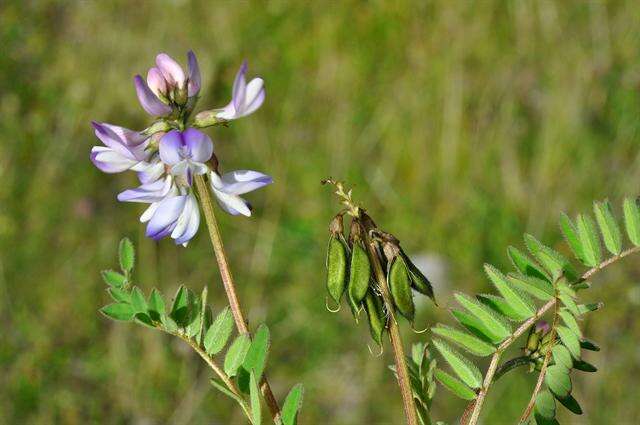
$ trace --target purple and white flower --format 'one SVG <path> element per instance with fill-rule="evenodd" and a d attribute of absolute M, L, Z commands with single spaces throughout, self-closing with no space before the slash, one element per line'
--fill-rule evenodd
<path fill-rule="evenodd" d="M 219 204 L 224 210 L 233 215 L 238 215 L 251 216 L 252 210 L 250 204 L 238 195 L 241 195 L 255 190 L 272 183 L 273 181 L 272 177 L 256 171 L 248 170 L 239 170 L 227 173 L 221 176 L 214 171 L 209 174 L 209 177 L 212 190 Z"/>
<path fill-rule="evenodd" d="M 193 128 L 189 128 L 184 131 L 172 130 L 167 133 L 160 139 L 159 146 L 159 156 L 163 163 L 169 166 L 172 174 L 178 176 L 185 176 L 189 185 L 191 185 L 193 174 L 199 175 L 207 173 L 209 169 L 206 163 L 213 155 L 213 144 L 211 140 L 205 133 Z"/>
<path fill-rule="evenodd" d="M 264 103 L 265 95 L 264 82 L 262 78 L 254 78 L 247 84 L 245 79 L 245 75 L 247 71 L 247 63 L 245 61 L 240 68 L 235 78 L 232 91 L 232 99 L 229 104 L 217 112 L 216 117 L 223 120 L 232 120 L 246 116 L 256 111 Z"/>
<path fill-rule="evenodd" d="M 185 246 L 196 234 L 200 223 L 200 214 L 197 200 L 193 193 L 181 195 L 168 197 L 159 202 L 152 204 L 141 218 L 142 223 L 148 221 L 146 236 L 157 240 L 169 236 L 174 239 L 176 244 L 181 244 Z"/>
<path fill-rule="evenodd" d="M 144 161 L 149 157 L 145 150 L 148 143 L 148 138 L 140 133 L 121 127 L 105 123 L 92 122 L 92 124 L 95 130 L 95 134 L 98 138 L 105 146 L 94 146 L 91 151 L 90 158 L 94 165 L 102 171 L 108 173 L 116 173 L 132 169 L 135 171 L 143 167 Z"/>
<path fill-rule="evenodd" d="M 148 70 L 146 82 L 139 74 L 133 78 L 138 98 L 143 108 L 151 115 L 160 117 L 169 115 L 173 110 L 172 104 L 183 106 L 190 99 L 198 95 L 201 84 L 201 77 L 196 55 L 190 50 L 187 55 L 188 59 L 188 74 L 186 74 L 178 62 L 165 53 L 158 54 L 156 58 L 156 66 Z"/>

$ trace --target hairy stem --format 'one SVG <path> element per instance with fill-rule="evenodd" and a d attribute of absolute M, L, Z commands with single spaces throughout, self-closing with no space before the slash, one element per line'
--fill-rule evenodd
<path fill-rule="evenodd" d="M 396 318 L 395 310 L 390 300 L 390 294 L 386 279 L 375 248 L 369 236 L 369 229 L 365 229 L 364 236 L 365 242 L 368 248 L 369 254 L 376 278 L 380 287 L 383 298 L 389 313 L 389 336 L 393 351 L 397 377 L 402 397 L 405 416 L 408 425 L 418 425 L 418 421 L 413 393 L 411 387 L 401 336 Z"/>
<path fill-rule="evenodd" d="M 180 334 L 176 333 L 172 335 L 176 335 L 192 347 L 208 365 L 214 372 L 220 378 L 230 391 L 238 397 L 238 401 L 246 416 L 251 421 L 253 416 L 250 409 L 241 393 L 233 381 L 213 359 L 194 341 Z"/>
<path fill-rule="evenodd" d="M 555 298 L 549 301 L 536 311 L 535 315 L 521 324 L 512 335 L 499 345 L 491 360 L 491 364 L 485 376 L 485 379 L 476 399 L 472 402 L 474 407 L 468 422 L 462 422 L 466 425 L 476 425 L 488 390 L 493 380 L 496 369 L 491 367 L 495 363 L 496 366 L 501 355 L 510 345 L 543 315 L 557 303 Z M 579 280 L 580 282 L 588 279 L 601 270 L 608 266 L 629 255 L 640 251 L 640 247 L 636 246 L 628 249 L 619 254 L 608 259 L 596 266 L 586 271 Z"/>
<path fill-rule="evenodd" d="M 218 227 L 213 208 L 213 203 L 210 191 L 202 175 L 197 175 L 195 179 L 197 191 L 199 196 L 213 248 L 218 265 L 221 277 L 235 323 L 238 330 L 241 334 L 250 334 L 236 292 L 235 286 L 220 233 Z M 265 373 L 262 378 L 260 384 L 260 388 L 263 396 L 270 411 L 273 421 L 277 424 L 281 423 L 280 407 L 271 390 Z"/>
<path fill-rule="evenodd" d="M 555 342 L 557 333 L 557 328 L 559 319 L 558 312 L 558 304 L 557 300 L 554 306 L 554 314 L 550 340 L 540 371 L 536 385 L 532 394 L 530 400 L 521 417 L 519 423 L 524 423 L 531 413 L 534 407 L 537 395 L 541 389 L 549 362 L 551 358 L 552 348 Z M 556 289 L 556 300 L 558 294 Z"/>

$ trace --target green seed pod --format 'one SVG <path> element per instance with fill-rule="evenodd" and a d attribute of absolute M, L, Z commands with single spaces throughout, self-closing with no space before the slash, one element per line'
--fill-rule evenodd
<path fill-rule="evenodd" d="M 388 275 L 388 281 L 392 299 L 397 310 L 410 321 L 413 321 L 415 312 L 415 308 L 411 286 L 411 282 L 407 265 L 401 255 L 397 255 L 390 264 Z"/>
<path fill-rule="evenodd" d="M 431 298 L 433 302 L 437 305 L 434 294 L 432 285 L 430 281 L 424 275 L 410 260 L 406 254 L 401 250 L 401 254 L 404 260 L 408 266 L 409 273 L 411 280 L 412 287 L 418 292 Z"/>
<path fill-rule="evenodd" d="M 357 306 L 362 302 L 366 295 L 371 275 L 371 266 L 367 252 L 365 250 L 361 237 L 362 230 L 358 221 L 354 219 L 351 224 L 350 240 L 352 244 L 352 248 L 349 275 L 348 289 L 350 300 L 353 306 Z"/>
<path fill-rule="evenodd" d="M 386 321 L 387 319 L 384 310 L 382 300 L 370 290 L 365 297 L 365 307 L 368 317 L 371 335 L 374 341 L 380 346 L 382 346 L 382 336 L 386 327 Z"/>
<path fill-rule="evenodd" d="M 342 234 L 342 215 L 337 215 L 330 224 L 330 229 L 331 234 L 328 245 L 326 262 L 327 272 L 327 289 L 331 297 L 335 302 L 339 304 L 346 285 L 347 257 L 347 247 Z"/>

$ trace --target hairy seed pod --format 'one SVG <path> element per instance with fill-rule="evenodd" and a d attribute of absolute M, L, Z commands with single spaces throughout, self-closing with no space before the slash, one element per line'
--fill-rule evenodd
<path fill-rule="evenodd" d="M 371 267 L 368 255 L 360 242 L 353 244 L 350 265 L 349 281 L 348 285 L 349 295 L 351 302 L 356 305 L 359 305 L 365 297 L 368 289 L 371 275 Z"/>
<path fill-rule="evenodd" d="M 357 219 L 353 219 L 351 224 L 350 239 L 352 249 L 350 263 L 349 271 L 348 292 L 352 306 L 358 306 L 364 299 L 368 289 L 371 276 L 371 264 L 367 253 L 364 247 L 361 235 L 362 231 L 361 226 Z"/>
<path fill-rule="evenodd" d="M 388 281 L 392 299 L 397 310 L 410 321 L 413 321 L 415 312 L 415 308 L 411 286 L 411 282 L 408 268 L 402 256 L 397 255 L 390 264 L 388 275 Z"/>
<path fill-rule="evenodd" d="M 418 292 L 429 297 L 433 302 L 433 303 L 437 305 L 432 285 L 426 276 L 413 264 L 405 253 L 401 249 L 401 254 L 408 267 L 409 273 L 411 280 L 412 287 Z"/>
<path fill-rule="evenodd" d="M 347 257 L 347 247 L 342 232 L 342 216 L 338 215 L 331 221 L 330 230 L 331 234 L 328 245 L 326 262 L 327 272 L 327 289 L 332 299 L 339 304 L 346 285 Z"/>
<path fill-rule="evenodd" d="M 380 346 L 382 346 L 382 336 L 386 327 L 386 320 L 387 320 L 383 305 L 382 300 L 370 290 L 365 297 L 365 307 L 368 317 L 371 335 L 374 341 Z"/>

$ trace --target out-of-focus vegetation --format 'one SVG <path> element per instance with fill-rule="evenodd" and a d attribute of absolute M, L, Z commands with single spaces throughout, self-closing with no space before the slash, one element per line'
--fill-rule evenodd
<path fill-rule="evenodd" d="M 171 294 L 182 282 L 199 291 L 206 284 L 216 307 L 226 304 L 206 233 L 202 232 L 187 249 L 146 239 L 137 220 L 141 207 L 115 202 L 115 193 L 136 183 L 135 175 L 103 175 L 88 161 L 89 148 L 96 143 L 89 122 L 94 119 L 140 129 L 150 121 L 136 102 L 131 76 L 146 72 L 157 52 L 164 51 L 182 60 L 190 47 L 199 55 L 204 84 L 200 107 L 225 105 L 236 69 L 245 57 L 251 74 L 265 77 L 268 92 L 265 106 L 253 117 L 210 132 L 225 169 L 250 168 L 274 174 L 276 184 L 252 196 L 256 212 L 251 220 L 218 214 L 242 301 L 252 323 L 267 321 L 274 341 L 268 371 L 275 392 L 281 399 L 292 384 L 301 380 L 307 386 L 301 423 L 340 423 L 398 422 L 402 416 L 400 398 L 387 365 L 391 354 L 376 359 L 367 351 L 368 330 L 354 327 L 347 311 L 332 316 L 325 310 L 324 257 L 328 221 L 338 205 L 319 181 L 328 176 L 347 179 L 381 226 L 393 230 L 411 255 L 425 254 L 442 269 L 435 287 L 443 309 L 424 302 L 417 323 L 446 322 L 454 288 L 486 293 L 489 286 L 480 266 L 485 262 L 506 266 L 506 245 L 520 243 L 525 230 L 564 251 L 556 224 L 559 211 L 573 213 L 590 210 L 592 200 L 608 197 L 618 206 L 623 195 L 637 195 L 640 182 L 640 9 L 635 1 L 480 1 L 191 2 L 86 1 L 4 1 L 0 11 L 0 423 L 163 423 L 192 424 L 242 421 L 234 405 L 208 386 L 209 372 L 187 347 L 162 335 L 130 325 L 109 323 L 96 310 L 108 300 L 98 270 L 114 266 L 117 241 L 126 234 L 139 242 L 140 264 L 135 277 L 147 291 L 154 285 Z M 575 395 L 587 412 L 578 423 L 632 423 L 640 414 L 636 386 L 640 378 L 639 259 L 631 258 L 598 278 L 587 298 L 604 301 L 605 309 L 588 317 L 584 331 L 604 349 L 588 358 L 601 370 L 584 377 Z M 486 423 L 513 423 L 525 405 L 536 377 L 515 374 L 499 380 L 488 397 Z M 435 403 L 435 417 L 453 422 L 465 406 L 440 388 Z M 404 329 L 407 341 L 427 338 Z"/>

